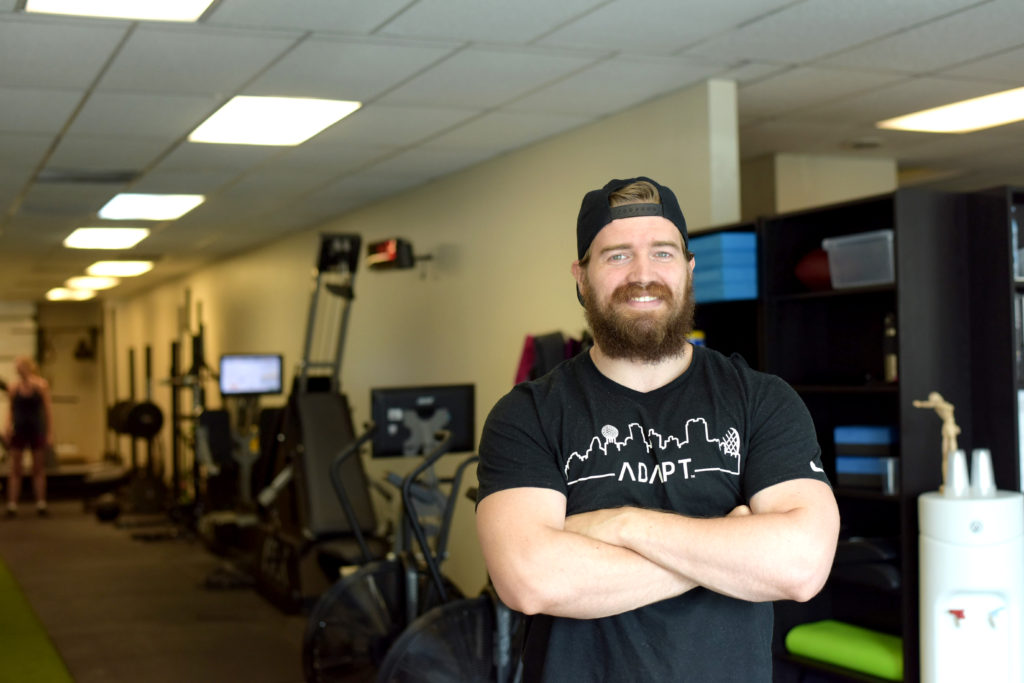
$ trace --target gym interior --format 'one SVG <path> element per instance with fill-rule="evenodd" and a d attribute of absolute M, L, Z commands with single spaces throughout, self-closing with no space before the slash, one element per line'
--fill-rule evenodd
<path fill-rule="evenodd" d="M 360 175 L 342 201 L 284 232 L 261 225 L 258 211 L 231 229 L 249 237 L 207 254 L 201 230 L 182 237 L 189 251 L 161 261 L 135 284 L 107 289 L 88 301 L 48 301 L 7 284 L 0 288 L 0 379 L 11 382 L 15 357 L 32 356 L 52 390 L 54 444 L 47 463 L 49 516 L 36 517 L 27 478 L 17 516 L 0 522 L 0 681 L 80 681 L 516 680 L 513 650 L 522 622 L 492 595 L 474 529 L 475 451 L 488 410 L 516 381 L 543 371 L 540 339 L 556 337 L 564 350 L 587 335 L 581 307 L 570 289 L 575 217 L 583 193 L 615 176 L 647 175 L 676 190 L 693 237 L 752 232 L 759 241 L 755 292 L 706 299 L 719 312 L 699 320 L 708 345 L 745 352 L 753 365 L 802 373 L 777 348 L 796 332 L 765 321 L 815 293 L 777 295 L 772 263 L 789 263 L 786 280 L 820 239 L 884 229 L 896 232 L 896 277 L 885 286 L 883 307 L 935 309 L 942 285 L 910 279 L 918 217 L 908 208 L 934 199 L 955 214 L 948 227 L 959 250 L 941 257 L 963 286 L 931 328 L 900 329 L 900 379 L 883 379 L 888 325 L 870 303 L 869 354 L 831 359 L 837 375 L 862 362 L 890 388 L 840 391 L 803 379 L 832 463 L 829 475 L 853 483 L 845 513 L 892 541 L 850 551 L 876 553 L 865 572 L 836 572 L 843 597 L 777 623 L 778 680 L 919 680 L 926 655 L 919 618 L 916 496 L 939 488 L 941 421 L 911 404 L 934 388 L 955 404 L 963 448 L 989 448 L 999 490 L 1021 491 L 1017 390 L 1021 369 L 1020 287 L 1014 213 L 1024 202 L 1020 124 L 993 145 L 1015 161 L 968 177 L 930 176 L 884 148 L 786 147 L 786 140 L 814 135 L 813 125 L 779 121 L 777 146 L 752 155 L 742 149 L 742 126 L 781 104 L 757 93 L 757 81 L 738 64 L 714 76 L 646 94 L 598 117 L 571 122 L 464 166 L 390 190 L 383 172 Z M 424 616 L 483 625 L 485 658 L 451 653 L 453 672 L 427 678 L 411 653 L 440 650 L 408 627 Z M 896 484 L 891 473 L 836 471 L 842 447 L 830 441 L 845 409 L 862 422 L 898 425 L 902 440 L 854 444 L 872 453 L 902 458 Z M 821 650 L 862 634 L 820 634 L 809 649 L 795 654 L 782 639 L 793 625 L 837 616 L 886 640 L 872 653 L 859 641 L 850 660 L 831 661 Z M 0 250 L 16 254 L 20 209 L 33 210 L 46 194 L 25 195 L 19 186 L 6 202 Z M 762 20 L 794 3 L 752 3 L 723 27 Z M 993 269 L 966 235 L 980 225 L 1005 263 Z M 1024 46 L 1019 39 L 962 61 L 981 67 Z M 0 2 L 0 20 L 17 27 L 25 2 Z M 148 23 L 74 19 L 115 31 Z M 1006 76 L 976 79 L 974 90 L 995 91 Z M 1018 618 L 1020 588 L 999 588 Z M 859 609 L 886 612 L 883 619 L 848 606 L 849 596 L 870 596 Z M 432 161 L 425 156 L 389 170 L 400 175 Z M 580 14 L 628 1 L 578 3 Z M 153 222 L 154 236 L 175 231 L 174 221 Z M 385 596 L 379 613 L 362 604 L 368 595 Z M 946 17 L 936 13 L 909 21 L 904 30 Z M 214 162 L 188 172 L 200 176 L 224 171 Z M 232 10 L 239 0 L 220 0 L 210 12 Z M 991 23 L 1009 9 L 990 1 Z M 127 255 L 153 256 L 144 240 Z M 544 16 L 550 32 L 570 19 Z M 762 111 L 745 110 L 745 87 Z M 971 4 L 950 2 L 951 15 Z M 842 392 L 838 407 L 822 404 Z M 651 62 L 669 58 L 638 51 Z"/>

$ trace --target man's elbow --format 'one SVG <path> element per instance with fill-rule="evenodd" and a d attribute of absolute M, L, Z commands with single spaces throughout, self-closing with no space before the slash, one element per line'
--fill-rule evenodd
<path fill-rule="evenodd" d="M 540 582 L 533 582 L 526 580 L 517 580 L 510 577 L 499 579 L 492 574 L 492 583 L 496 592 L 503 603 L 512 610 L 528 615 L 551 613 L 551 596 L 547 594 Z"/>

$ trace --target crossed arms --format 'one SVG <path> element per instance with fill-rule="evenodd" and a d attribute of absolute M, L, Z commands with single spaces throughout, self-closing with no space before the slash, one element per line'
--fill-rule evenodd
<path fill-rule="evenodd" d="M 725 517 L 710 519 L 691 518 L 673 513 L 629 507 L 606 509 L 566 517 L 566 498 L 558 491 L 540 488 L 514 488 L 493 493 L 482 500 L 477 509 L 477 529 L 487 567 L 498 594 L 509 607 L 528 614 L 540 613 L 571 618 L 594 618 L 613 615 L 681 594 L 698 586 L 743 600 L 762 601 L 785 599 L 807 601 L 819 592 L 829 574 L 838 536 L 839 516 L 833 494 L 826 484 L 812 479 L 797 479 L 770 486 L 751 497 L 750 506 L 739 506 Z"/>

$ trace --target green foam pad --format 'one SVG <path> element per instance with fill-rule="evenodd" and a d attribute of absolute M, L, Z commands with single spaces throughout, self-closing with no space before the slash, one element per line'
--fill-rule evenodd
<path fill-rule="evenodd" d="M 72 683 L 72 678 L 64 663 L 7 567 L 0 560 L 0 681 L 17 681 L 21 683 Z"/>
<path fill-rule="evenodd" d="M 894 681 L 903 681 L 902 638 L 834 620 L 825 620 L 816 622 L 799 625 L 790 630 L 785 639 L 786 648 L 791 654 L 808 658 Z"/>

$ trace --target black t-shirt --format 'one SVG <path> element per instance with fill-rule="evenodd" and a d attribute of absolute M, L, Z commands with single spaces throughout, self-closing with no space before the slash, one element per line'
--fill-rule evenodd
<path fill-rule="evenodd" d="M 617 384 L 597 371 L 588 353 L 581 353 L 538 380 L 518 385 L 497 403 L 486 421 L 480 446 L 479 499 L 500 490 L 519 487 L 551 488 L 567 495 L 567 515 L 623 505 L 670 511 L 694 517 L 721 517 L 770 485 L 797 478 L 825 479 L 812 420 L 796 393 L 779 378 L 752 370 L 742 361 L 696 346 L 689 370 L 664 387 L 643 394 Z M 583 620 L 539 616 L 532 619 L 524 660 L 528 680 L 771 681 L 772 604 L 741 601 L 699 588 L 677 597 L 608 618 Z"/>

